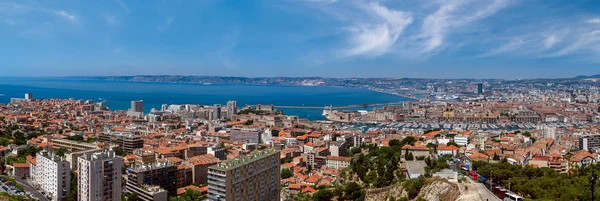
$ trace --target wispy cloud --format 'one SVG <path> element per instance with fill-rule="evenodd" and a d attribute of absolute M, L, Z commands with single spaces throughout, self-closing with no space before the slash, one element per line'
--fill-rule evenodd
<path fill-rule="evenodd" d="M 106 23 L 110 25 L 119 25 L 120 23 L 120 22 L 115 15 L 111 14 L 105 14 L 104 18 L 105 18 Z"/>
<path fill-rule="evenodd" d="M 422 43 L 419 48 L 423 53 L 430 52 L 443 47 L 446 38 L 453 30 L 482 19 L 492 15 L 502 9 L 508 6 L 510 2 L 507 0 L 483 0 L 479 1 L 469 0 L 451 0 L 449 1 L 442 1 L 438 10 L 435 12 L 426 16 L 421 29 L 421 33 L 415 37 L 417 43 Z"/>
<path fill-rule="evenodd" d="M 600 18 L 594 18 L 587 20 L 586 23 L 593 24 L 600 24 Z"/>
<path fill-rule="evenodd" d="M 509 42 L 504 44 L 499 47 L 481 55 L 478 56 L 481 57 L 487 57 L 496 55 L 500 54 L 517 50 L 521 48 L 525 43 L 525 41 L 523 39 L 519 38 L 514 38 L 509 41 Z"/>
<path fill-rule="evenodd" d="M 168 16 L 165 20 L 165 22 L 161 24 L 157 27 L 160 32 L 165 32 L 170 26 L 173 21 L 173 17 L 172 16 Z"/>
<path fill-rule="evenodd" d="M 125 3 L 120 0 L 115 0 L 118 5 L 128 14 L 131 12 L 129 8 Z"/>
<path fill-rule="evenodd" d="M 577 53 L 590 53 L 590 51 L 598 51 L 600 46 L 600 30 L 594 30 L 587 32 L 581 33 L 573 37 L 577 38 L 571 43 L 561 48 L 557 51 L 551 54 L 547 56 L 551 57 L 559 57 Z"/>
<path fill-rule="evenodd" d="M 395 43 L 406 27 L 413 22 L 413 18 L 411 14 L 406 12 L 390 9 L 376 2 L 373 2 L 366 5 L 363 9 L 371 19 L 371 21 L 357 23 L 348 29 L 350 32 L 350 46 L 343 51 L 343 56 L 367 55 L 372 56 L 382 55 L 388 52 L 391 46 Z"/>
<path fill-rule="evenodd" d="M 57 10 L 59 11 L 55 11 L 54 14 L 55 14 L 66 19 L 71 21 L 75 21 L 77 20 L 76 16 L 75 16 L 71 14 L 70 14 L 63 10 Z"/>

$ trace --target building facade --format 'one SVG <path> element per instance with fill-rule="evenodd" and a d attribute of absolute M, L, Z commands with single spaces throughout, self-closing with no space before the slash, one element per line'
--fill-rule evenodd
<path fill-rule="evenodd" d="M 107 143 L 111 143 L 115 145 L 119 145 L 123 152 L 128 153 L 133 153 L 133 150 L 138 149 L 143 147 L 143 143 L 144 143 L 143 139 L 139 136 L 132 133 L 122 132 L 116 132 L 112 133 L 103 133 L 99 134 L 98 138 L 97 138 L 99 142 Z"/>
<path fill-rule="evenodd" d="M 105 151 L 100 153 L 86 153 L 78 159 L 78 168 L 79 172 L 78 177 L 78 199 L 81 201 L 121 201 L 121 169 L 123 165 L 123 160 L 112 151 Z"/>
<path fill-rule="evenodd" d="M 250 153 L 249 155 L 243 156 L 225 161 L 213 166 L 209 167 L 208 176 L 208 194 L 209 200 L 214 201 L 220 200 L 224 201 L 253 200 L 280 200 L 280 163 L 279 156 L 280 152 L 277 150 L 265 150 L 263 151 Z"/>
<path fill-rule="evenodd" d="M 128 192 L 136 192 L 140 193 L 140 189 L 144 189 L 149 190 L 144 186 L 158 186 L 167 191 L 168 196 L 176 195 L 177 187 L 177 166 L 169 161 L 164 162 L 156 162 L 151 164 L 139 165 L 136 164 L 135 166 L 128 168 L 127 175 L 127 179 L 126 188 Z"/>
<path fill-rule="evenodd" d="M 34 183 L 33 185 L 37 187 L 42 191 L 47 193 L 51 200 L 56 201 L 61 200 L 67 197 L 70 191 L 70 167 L 69 162 L 62 158 L 55 155 L 51 152 L 43 151 L 39 153 L 38 152 L 35 164 L 31 163 L 29 164 L 36 167 L 30 167 L 30 169 L 36 171 L 31 174 L 33 178 Z"/>
<path fill-rule="evenodd" d="M 591 134 L 587 135 L 580 135 L 578 141 L 579 139 L 579 149 L 582 150 L 586 150 L 586 151 L 592 148 L 599 148 L 600 146 L 600 134 Z"/>
<path fill-rule="evenodd" d="M 239 128 L 235 128 L 230 130 L 230 139 L 234 141 L 241 142 L 257 143 L 261 143 L 261 130 L 259 129 L 253 129 Z"/>
<path fill-rule="evenodd" d="M 235 101 L 231 100 L 227 102 L 227 117 L 230 119 L 232 119 L 234 115 L 238 113 L 237 101 Z"/>

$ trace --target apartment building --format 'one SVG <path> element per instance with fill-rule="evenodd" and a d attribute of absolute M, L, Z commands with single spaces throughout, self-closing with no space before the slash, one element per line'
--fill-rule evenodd
<path fill-rule="evenodd" d="M 54 201 L 62 200 L 67 197 L 70 191 L 70 167 L 69 162 L 49 151 L 43 151 L 38 153 L 34 163 L 30 163 L 30 170 L 36 171 L 31 174 L 34 185 L 49 196 Z"/>
<path fill-rule="evenodd" d="M 260 143 L 261 143 L 261 135 L 262 131 L 259 129 L 238 128 L 237 128 L 233 128 L 230 132 L 230 140 L 231 140 L 239 142 Z"/>
<path fill-rule="evenodd" d="M 280 200 L 280 163 L 279 156 L 280 152 L 277 150 L 270 149 L 257 152 L 253 152 L 247 155 L 224 161 L 216 165 L 209 167 L 208 176 L 208 194 L 209 200 L 214 201 L 220 200 L 225 201 L 252 200 Z"/>
<path fill-rule="evenodd" d="M 80 201 L 121 201 L 121 169 L 123 165 L 123 160 L 112 151 L 104 151 L 100 153 L 84 153 L 78 160 L 78 168 L 79 172 L 78 177 L 78 197 Z"/>
<path fill-rule="evenodd" d="M 51 140 L 53 148 L 56 149 L 60 148 L 64 148 L 70 152 L 77 152 L 84 151 L 92 149 L 99 149 L 98 145 L 92 143 L 88 143 L 71 140 L 65 139 L 58 139 L 52 138 Z"/>
<path fill-rule="evenodd" d="M 579 143 L 579 149 L 582 150 L 586 150 L 586 151 L 592 148 L 596 148 L 600 147 L 600 134 L 591 134 L 587 135 L 580 135 L 578 139 Z"/>
<path fill-rule="evenodd" d="M 111 143 L 115 145 L 119 145 L 124 153 L 133 153 L 133 150 L 140 148 L 144 147 L 143 146 L 144 141 L 139 136 L 132 133 L 124 132 L 114 132 L 112 133 L 101 133 L 98 137 L 98 141 L 100 142 L 107 143 Z"/>
<path fill-rule="evenodd" d="M 329 167 L 337 169 L 341 167 L 344 168 L 348 167 L 350 165 L 351 159 L 350 157 L 343 157 L 329 156 L 327 157 L 326 166 Z"/>
<path fill-rule="evenodd" d="M 177 166 L 173 163 L 169 161 L 163 162 L 157 162 L 150 164 L 136 164 L 128 169 L 127 176 L 126 188 L 128 192 L 137 192 L 141 189 L 148 189 L 142 186 L 159 186 L 163 189 L 167 191 L 169 196 L 176 195 L 177 187 Z"/>

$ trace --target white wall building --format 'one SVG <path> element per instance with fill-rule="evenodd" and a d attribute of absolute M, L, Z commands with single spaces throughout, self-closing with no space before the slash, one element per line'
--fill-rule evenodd
<path fill-rule="evenodd" d="M 468 137 L 466 136 L 461 135 L 457 135 L 454 137 L 454 141 L 457 145 L 462 146 L 466 146 L 468 143 Z"/>
<path fill-rule="evenodd" d="M 32 173 L 32 180 L 35 186 L 36 186 L 42 191 L 47 193 L 52 199 L 54 201 L 60 200 L 67 197 L 70 191 L 70 163 L 63 158 L 56 156 L 51 152 L 44 151 L 37 154 L 36 163 L 35 165 L 30 163 L 30 165 L 36 167 L 30 167 L 30 169 L 36 171 Z"/>
<path fill-rule="evenodd" d="M 105 151 L 98 153 L 86 153 L 78 159 L 78 168 L 79 172 L 78 179 L 78 196 L 80 201 L 121 201 L 121 169 L 123 165 L 123 160 L 115 155 L 115 152 L 111 151 Z"/>

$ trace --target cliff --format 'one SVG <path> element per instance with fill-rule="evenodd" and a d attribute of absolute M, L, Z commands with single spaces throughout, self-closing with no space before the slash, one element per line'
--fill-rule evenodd
<path fill-rule="evenodd" d="M 458 199 L 461 195 L 458 184 L 450 182 L 444 179 L 436 178 L 431 178 L 426 181 L 424 186 L 421 188 L 417 197 L 421 197 L 426 200 L 431 201 L 453 201 Z M 365 201 L 385 201 L 391 198 L 398 200 L 403 197 L 408 197 L 408 192 L 404 188 L 403 184 L 398 184 L 391 186 L 382 188 L 366 190 Z"/>

